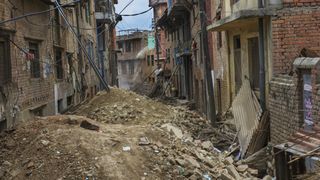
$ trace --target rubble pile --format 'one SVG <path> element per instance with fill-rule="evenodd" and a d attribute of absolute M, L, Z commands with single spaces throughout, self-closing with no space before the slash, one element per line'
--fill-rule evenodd
<path fill-rule="evenodd" d="M 202 117 L 197 113 L 189 110 L 185 107 L 172 107 L 173 113 L 173 118 L 164 119 L 156 121 L 154 125 L 160 126 L 166 123 L 171 123 L 175 125 L 183 130 L 190 132 L 191 137 L 198 140 L 205 141 L 209 141 L 213 143 L 216 148 L 220 148 L 224 150 L 226 149 L 235 142 L 236 133 L 236 129 L 234 124 L 229 121 L 225 121 L 221 123 L 216 127 L 212 127 L 212 126 L 207 120 Z"/>
<path fill-rule="evenodd" d="M 1 151 L 0 156 L 0 179 L 46 179 L 49 177 L 52 179 L 82 179 L 96 171 L 95 167 L 92 160 L 87 158 L 76 148 L 66 148 L 63 142 L 59 142 L 56 136 L 52 135 L 54 130 L 55 132 L 61 123 L 56 124 L 52 120 L 48 126 L 48 122 L 44 122 L 39 119 L 26 124 L 23 126 L 11 131 L 2 133 L 0 136 L 0 147 Z"/>
<path fill-rule="evenodd" d="M 129 105 L 124 103 L 122 104 L 115 104 L 115 105 L 111 107 L 107 106 L 99 107 L 90 113 L 88 115 L 89 118 L 102 122 L 107 123 L 111 123 L 115 124 L 122 123 L 131 122 L 137 120 L 138 116 L 142 115 L 142 116 L 147 114 L 144 111 L 136 109 L 131 105 Z"/>
<path fill-rule="evenodd" d="M 228 121 L 224 121 L 213 128 L 210 123 L 197 113 L 189 110 L 186 106 L 171 106 L 128 91 L 113 88 L 110 93 L 101 93 L 91 101 L 80 106 L 75 112 L 71 112 L 66 116 L 44 117 L 26 124 L 11 133 L 0 138 L 1 146 L 0 163 L 0 174 L 7 179 L 24 179 L 29 176 L 33 179 L 46 179 L 50 178 L 59 179 L 83 179 L 87 178 L 112 179 L 152 179 L 156 178 L 167 179 L 203 179 L 207 180 L 216 179 L 230 180 L 239 179 L 253 179 L 258 175 L 258 171 L 249 167 L 241 161 L 235 162 L 233 150 L 236 134 L 234 125 Z"/>
<path fill-rule="evenodd" d="M 222 152 L 214 146 L 212 142 L 208 140 L 204 140 L 194 139 L 191 134 L 186 131 L 186 129 L 183 131 L 177 126 L 171 123 L 166 123 L 161 126 L 162 129 L 169 132 L 170 144 L 168 145 L 164 145 L 158 142 L 154 143 L 151 147 L 144 147 L 147 149 L 152 151 L 153 150 L 159 158 L 159 162 L 163 162 L 158 166 L 154 167 L 154 169 L 162 169 L 165 173 L 166 179 L 216 179 L 224 179 L 228 180 L 239 179 L 255 179 L 259 172 L 255 169 L 250 168 L 246 165 L 240 162 L 235 162 L 232 156 L 229 156 L 229 152 Z"/>

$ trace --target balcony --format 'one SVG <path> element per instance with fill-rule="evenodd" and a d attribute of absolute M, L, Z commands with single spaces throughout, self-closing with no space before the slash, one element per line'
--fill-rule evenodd
<path fill-rule="evenodd" d="M 116 21 L 115 16 L 114 1 L 108 0 L 98 0 L 95 5 L 95 16 L 98 23 L 105 23 L 110 24 L 115 22 Z"/>
<path fill-rule="evenodd" d="M 50 0 L 39 0 L 46 4 L 50 5 L 54 5 L 54 1 Z"/>
<path fill-rule="evenodd" d="M 95 12 L 95 17 L 98 22 L 102 22 L 105 23 L 110 24 L 115 22 L 115 15 L 112 13 L 111 13 Z"/>
<path fill-rule="evenodd" d="M 187 0 L 168 0 L 167 4 L 168 6 L 168 15 L 174 14 L 173 15 L 177 14 L 181 14 L 178 12 L 188 11 L 192 9 L 192 3 Z"/>
<path fill-rule="evenodd" d="M 258 0 L 233 0 L 229 1 L 225 1 L 225 3 L 222 11 L 220 12 L 225 12 L 225 14 L 222 14 L 222 19 L 219 20 L 208 26 L 208 30 L 220 31 L 235 27 L 239 25 L 239 23 L 242 24 L 242 22 L 251 21 L 260 17 L 271 16 L 276 14 L 276 10 L 282 7 L 282 1 L 284 0 L 262 0 L 263 2 L 263 8 L 259 8 L 258 5 Z"/>
<path fill-rule="evenodd" d="M 152 7 L 158 5 L 158 4 L 167 3 L 167 0 L 149 0 L 149 6 Z"/>

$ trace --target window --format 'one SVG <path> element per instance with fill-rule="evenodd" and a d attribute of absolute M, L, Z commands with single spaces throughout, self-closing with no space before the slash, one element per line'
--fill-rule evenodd
<path fill-rule="evenodd" d="M 147 55 L 147 65 L 150 66 L 150 64 L 151 56 L 149 55 Z"/>
<path fill-rule="evenodd" d="M 238 35 L 233 37 L 233 41 L 234 49 L 233 48 L 234 54 L 234 70 L 235 88 L 237 94 L 240 89 L 240 88 L 242 85 L 242 68 L 241 51 L 241 42 L 240 35 Z"/>
<path fill-rule="evenodd" d="M 134 63 L 135 62 L 131 61 L 129 63 L 129 74 L 132 75 L 134 74 Z"/>
<path fill-rule="evenodd" d="M 166 63 L 170 64 L 170 48 L 166 50 Z"/>
<path fill-rule="evenodd" d="M 90 24 L 91 26 L 91 11 L 90 13 L 91 5 L 90 0 L 88 0 L 86 3 L 85 9 L 86 17 L 86 22 Z"/>
<path fill-rule="evenodd" d="M 61 29 L 60 29 L 61 27 L 59 11 L 57 10 L 54 11 L 53 25 L 54 23 L 53 30 L 54 28 L 53 32 L 53 36 L 55 37 L 53 37 L 54 43 L 55 44 L 59 45 L 61 41 Z"/>
<path fill-rule="evenodd" d="M 123 49 L 123 43 L 121 42 L 117 42 L 118 46 L 118 49 Z"/>
<path fill-rule="evenodd" d="M 68 62 L 69 70 L 68 68 L 69 74 L 72 74 L 73 63 L 72 58 L 73 60 L 73 54 L 71 53 L 66 53 L 66 55 Z"/>
<path fill-rule="evenodd" d="M 217 34 L 217 47 L 220 48 L 222 47 L 222 33 L 219 31 Z"/>
<path fill-rule="evenodd" d="M 127 74 L 127 64 L 123 62 L 121 64 L 121 70 L 123 75 Z"/>
<path fill-rule="evenodd" d="M 8 41 L 1 38 L 0 39 L 0 86 L 9 82 L 10 82 L 11 78 L 11 69 L 10 56 L 9 43 Z"/>
<path fill-rule="evenodd" d="M 151 65 L 154 66 L 154 55 L 151 55 Z"/>
<path fill-rule="evenodd" d="M 58 113 L 62 114 L 60 113 L 62 113 L 64 109 L 63 104 L 63 99 L 59 99 L 58 102 Z"/>
<path fill-rule="evenodd" d="M 63 64 L 62 53 L 60 49 L 56 49 L 55 52 L 55 61 L 56 77 L 58 79 L 63 79 Z"/>
<path fill-rule="evenodd" d="M 33 55 L 35 57 L 31 60 L 30 67 L 31 77 L 34 78 L 40 78 L 40 73 L 41 75 L 40 68 L 40 62 L 39 58 L 40 60 L 39 51 L 39 44 L 34 42 L 29 42 L 29 53 Z"/>
<path fill-rule="evenodd" d="M 69 96 L 67 98 L 67 106 L 70 107 L 73 103 L 73 95 Z"/>
<path fill-rule="evenodd" d="M 130 52 L 131 50 L 131 42 L 127 42 L 125 43 L 126 47 L 126 52 Z"/>
<path fill-rule="evenodd" d="M 92 61 L 94 60 L 94 47 L 93 42 L 89 40 L 87 46 L 87 51 L 89 56 Z M 97 61 L 97 64 L 99 64 L 99 61 Z"/>
<path fill-rule="evenodd" d="M 45 106 L 40 106 L 40 107 L 30 110 L 31 113 L 35 116 L 44 116 L 44 110 Z"/>
<path fill-rule="evenodd" d="M 259 57 L 259 38 L 257 37 L 253 37 L 255 38 L 249 38 L 248 41 L 248 51 L 249 69 L 249 77 L 251 85 L 251 87 L 255 90 L 259 90 L 260 75 L 259 72 L 260 68 Z"/>

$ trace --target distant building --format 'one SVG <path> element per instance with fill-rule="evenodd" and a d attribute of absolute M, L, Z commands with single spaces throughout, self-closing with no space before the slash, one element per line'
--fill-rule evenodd
<path fill-rule="evenodd" d="M 148 39 L 149 31 L 142 31 L 135 29 L 131 30 L 119 31 L 117 38 L 117 48 L 122 51 L 118 55 L 118 60 L 119 86 L 120 88 L 129 89 L 133 87 L 136 83 L 141 82 L 142 74 L 142 64 L 145 59 L 145 54 L 148 48 Z"/>

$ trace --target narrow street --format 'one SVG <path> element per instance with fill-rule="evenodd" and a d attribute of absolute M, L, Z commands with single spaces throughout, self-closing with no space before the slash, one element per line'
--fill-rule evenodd
<path fill-rule="evenodd" d="M 299 180 L 320 180 L 320 0 L 0 0 L 0 180 Z"/>
<path fill-rule="evenodd" d="M 235 128 L 232 121 L 228 121 L 218 129 L 213 129 L 210 124 L 193 111 L 189 111 L 183 106 L 174 106 L 166 105 L 161 102 L 131 92 L 114 88 L 109 92 L 100 93 L 89 102 L 83 104 L 68 115 L 41 117 L 29 122 L 22 124 L 15 129 L 2 134 L 0 139 L 2 152 L 0 158 L 4 161 L 0 169 L 4 179 L 60 179 L 184 179 L 215 178 L 230 179 L 244 177 L 251 178 L 257 175 L 255 170 L 243 165 L 234 163 L 232 158 L 226 156 L 227 152 L 219 152 L 223 149 L 228 149 L 235 137 Z M 82 126 L 84 121 L 91 124 Z M 221 149 L 215 148 L 214 144 Z"/>

